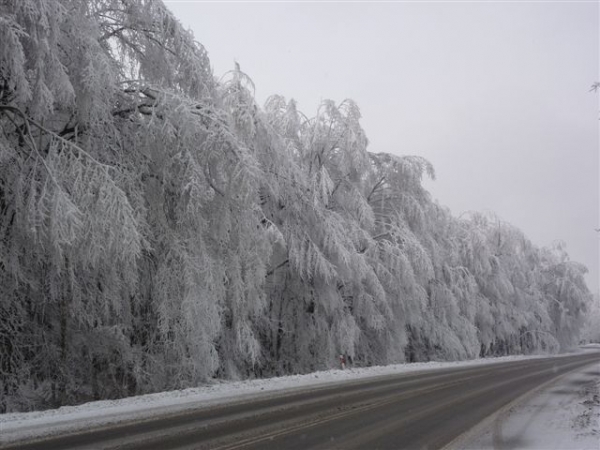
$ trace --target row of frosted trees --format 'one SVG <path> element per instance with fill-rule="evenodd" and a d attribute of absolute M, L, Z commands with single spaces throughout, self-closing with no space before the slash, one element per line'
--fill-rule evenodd
<path fill-rule="evenodd" d="M 193 386 L 212 377 L 233 378 L 304 372 L 333 366 L 340 352 L 362 365 L 558 350 L 575 342 L 589 296 L 583 277 L 586 268 L 570 260 L 561 245 L 551 249 L 536 248 L 519 230 L 493 216 L 477 214 L 456 218 L 431 199 L 420 183 L 423 176 L 433 176 L 433 167 L 420 157 L 369 153 L 357 106 L 350 99 L 338 104 L 325 100 L 313 118 L 304 117 L 292 102 L 275 95 L 261 108 L 254 102 L 252 81 L 238 68 L 216 82 L 205 51 L 158 0 L 6 0 L 0 3 L 0 342 L 0 413 Z"/>

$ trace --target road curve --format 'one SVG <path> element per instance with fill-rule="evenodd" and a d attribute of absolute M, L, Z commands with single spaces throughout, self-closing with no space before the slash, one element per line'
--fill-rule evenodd
<path fill-rule="evenodd" d="M 488 416 L 528 391 L 565 373 L 587 366 L 599 376 L 600 351 L 578 355 L 518 361 L 373 378 L 271 397 L 265 399 L 198 410 L 156 419 L 33 442 L 1 447 L 8 450 L 29 450 L 98 449 L 131 450 L 207 449 L 220 450 L 279 449 L 430 449 L 441 448 Z"/>

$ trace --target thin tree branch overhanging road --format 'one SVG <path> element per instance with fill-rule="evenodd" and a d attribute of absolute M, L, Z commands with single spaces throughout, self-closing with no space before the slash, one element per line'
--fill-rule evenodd
<path fill-rule="evenodd" d="M 487 417 L 524 394 L 569 372 L 589 366 L 591 371 L 600 361 L 600 352 L 579 355 L 504 363 L 467 368 L 446 369 L 398 376 L 386 376 L 256 400 L 168 416 L 160 419 L 123 425 L 4 448 L 12 450 L 107 449 L 131 450 L 144 449 L 198 449 L 241 450 L 266 448 L 273 449 L 387 449 L 442 448 Z"/>

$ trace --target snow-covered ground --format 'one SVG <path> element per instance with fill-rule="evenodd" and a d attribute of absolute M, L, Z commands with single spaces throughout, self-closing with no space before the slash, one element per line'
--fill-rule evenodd
<path fill-rule="evenodd" d="M 25 413 L 15 413 L 0 415 L 0 445 L 28 439 L 34 439 L 61 433 L 88 430 L 92 428 L 138 420 L 142 420 L 165 414 L 235 402 L 303 389 L 320 387 L 329 384 L 372 377 L 432 370 L 500 363 L 510 361 L 547 357 L 547 355 L 535 355 L 533 356 L 512 356 L 456 362 L 439 362 L 417 363 L 323 371 L 302 375 L 296 375 L 266 379 L 225 382 L 216 381 L 211 384 L 195 388 L 146 395 L 122 399 L 92 402 L 76 406 L 66 406 L 58 409 Z"/>
<path fill-rule="evenodd" d="M 573 372 L 545 385 L 537 392 L 508 407 L 479 425 L 453 446 L 453 450 L 496 450 L 500 449 L 557 450 L 600 450 L 600 364 Z M 597 343 L 586 348 L 600 348 Z"/>

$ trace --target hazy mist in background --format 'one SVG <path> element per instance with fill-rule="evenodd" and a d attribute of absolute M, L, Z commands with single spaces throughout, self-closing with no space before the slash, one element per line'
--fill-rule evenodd
<path fill-rule="evenodd" d="M 362 124 L 370 141 L 369 151 L 422 155 L 434 164 L 437 174 L 436 181 L 424 183 L 432 196 L 458 216 L 464 211 L 492 211 L 523 230 L 534 243 L 546 246 L 557 240 L 565 241 L 571 257 L 589 267 L 588 282 L 591 291 L 598 292 L 599 264 L 599 167 L 599 95 L 589 91 L 592 83 L 599 80 L 599 7 L 597 2 L 571 3 L 212 3 L 165 0 L 167 5 L 208 51 L 216 77 L 234 68 L 234 59 L 256 84 L 256 99 L 261 105 L 272 93 L 298 100 L 300 110 L 313 117 L 321 100 L 353 98 L 362 110 Z"/>

